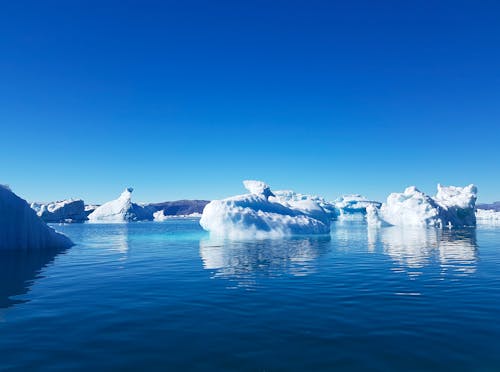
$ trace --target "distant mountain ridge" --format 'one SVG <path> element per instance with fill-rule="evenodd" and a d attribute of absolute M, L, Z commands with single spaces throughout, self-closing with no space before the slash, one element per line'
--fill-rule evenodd
<path fill-rule="evenodd" d="M 144 205 L 143 207 L 148 207 L 153 208 L 157 211 L 163 210 L 166 216 L 173 215 L 171 216 L 180 215 L 190 215 L 196 213 L 202 213 L 204 208 L 210 201 L 204 200 L 179 200 L 177 201 L 169 201 L 158 203 L 152 203 Z"/>
<path fill-rule="evenodd" d="M 492 210 L 496 211 L 500 211 L 500 201 L 497 201 L 489 204 L 485 203 L 481 204 L 477 204 L 476 207 L 477 209 Z"/>

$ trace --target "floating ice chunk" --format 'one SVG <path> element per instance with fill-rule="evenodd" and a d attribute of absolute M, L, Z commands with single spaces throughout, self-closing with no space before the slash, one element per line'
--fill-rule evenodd
<path fill-rule="evenodd" d="M 168 220 L 177 219 L 192 219 L 201 218 L 202 214 L 200 213 L 195 212 L 190 214 L 184 214 L 166 215 L 164 210 L 160 210 L 158 211 L 153 213 L 153 220 L 156 222 L 163 222 Z"/>
<path fill-rule="evenodd" d="M 366 219 L 368 226 L 373 227 L 380 227 L 386 224 L 385 221 L 382 220 L 379 215 L 379 210 L 375 205 L 371 204 L 370 204 L 366 206 Z"/>
<path fill-rule="evenodd" d="M 478 226 L 479 225 L 500 225 L 500 211 L 491 210 L 477 209 L 476 214 L 476 218 Z"/>
<path fill-rule="evenodd" d="M 438 185 L 438 193 L 434 199 L 420 191 L 414 186 L 409 187 L 402 193 L 391 193 L 387 199 L 387 202 L 382 205 L 378 214 L 382 220 L 391 225 L 402 226 L 433 226 L 441 228 L 446 227 L 452 227 L 475 226 L 476 222 L 474 212 L 477 190 L 473 184 L 466 187 L 445 187 Z"/>
<path fill-rule="evenodd" d="M 77 199 L 70 199 L 46 204 L 36 203 L 32 203 L 31 207 L 36 210 L 39 217 L 46 222 L 82 222 L 87 220 L 87 215 L 85 212 L 85 206 L 83 200 Z"/>
<path fill-rule="evenodd" d="M 386 203 L 381 205 L 379 216 L 390 225 L 403 226 L 442 226 L 439 207 L 433 199 L 419 190 L 414 185 L 405 189 L 404 193 L 393 193 L 388 196 Z"/>
<path fill-rule="evenodd" d="M 434 199 L 441 208 L 440 213 L 444 223 L 447 225 L 456 226 L 476 226 L 475 205 L 477 198 L 477 187 L 471 184 L 465 187 L 445 186 L 438 184 L 437 188 L 438 191 Z"/>
<path fill-rule="evenodd" d="M 137 215 L 133 204 L 131 201 L 132 188 L 126 188 L 118 199 L 106 203 L 98 207 L 88 216 L 89 222 L 98 223 L 115 223 L 135 221 L 139 219 Z"/>
<path fill-rule="evenodd" d="M 202 227 L 213 235 L 234 238 L 261 238 L 280 237 L 301 234 L 329 234 L 330 224 L 325 212 L 321 213 L 322 208 L 311 201 L 295 207 L 289 204 L 281 204 L 266 184 L 259 181 L 245 181 L 244 185 L 252 193 L 232 197 L 225 199 L 212 201 L 205 207 L 200 221 Z"/>
<path fill-rule="evenodd" d="M 367 207 L 370 206 L 380 207 L 381 203 L 374 201 L 369 200 L 365 197 L 361 195 L 357 194 L 352 194 L 346 195 L 340 197 L 335 200 L 335 207 L 337 210 L 338 220 L 344 220 L 363 219 L 365 214 L 367 213 Z"/>
<path fill-rule="evenodd" d="M 153 215 L 153 220 L 157 222 L 162 222 L 168 219 L 168 216 L 165 216 L 163 210 L 159 210 L 161 211 L 154 212 Z"/>
<path fill-rule="evenodd" d="M 69 247 L 73 244 L 69 238 L 62 234 L 58 233 L 44 223 L 26 201 L 20 198 L 11 191 L 8 187 L 0 185 L 0 250 L 10 249 L 19 250 L 61 249 Z"/>

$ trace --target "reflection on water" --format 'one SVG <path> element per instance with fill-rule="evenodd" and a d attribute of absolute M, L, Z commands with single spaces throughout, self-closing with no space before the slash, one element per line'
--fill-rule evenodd
<path fill-rule="evenodd" d="M 31 252 L 21 251 L 14 251 L 0 252 L 0 309 L 7 308 L 17 303 L 25 302 L 17 299 L 13 299 L 10 297 L 21 295 L 27 293 L 34 280 L 38 278 L 43 268 L 50 264 L 58 254 L 62 252 L 61 250 L 44 250 Z"/>
<path fill-rule="evenodd" d="M 110 241 L 112 249 L 119 253 L 126 255 L 128 253 L 129 245 L 129 229 L 128 224 L 118 224 L 115 229 L 113 234 L 110 237 Z"/>
<path fill-rule="evenodd" d="M 476 240 L 476 229 L 467 229 L 469 230 L 449 231 L 444 231 L 441 236 L 439 247 L 439 258 L 441 263 L 441 267 L 444 272 L 448 270 L 453 270 L 457 273 L 470 274 L 475 272 L 478 258 L 478 250 Z"/>
<path fill-rule="evenodd" d="M 282 240 L 247 241 L 238 241 L 206 239 L 200 241 L 200 255 L 205 269 L 215 270 L 214 277 L 229 277 L 238 281 L 238 286 L 253 286 L 255 275 L 263 275 L 272 277 L 287 274 L 295 276 L 306 276 L 316 271 L 315 260 L 328 249 L 331 237 L 307 238 L 294 238 Z"/>
<path fill-rule="evenodd" d="M 399 265 L 399 269 L 408 271 L 412 275 L 421 275 L 421 269 L 436 262 L 440 265 L 442 273 L 451 272 L 455 274 L 469 274 L 475 272 L 477 259 L 476 229 L 454 230 L 443 230 L 431 228 L 387 227 L 379 229 L 368 228 L 368 246 L 375 246 L 378 237 L 383 247 L 384 253 L 388 254 Z"/>
<path fill-rule="evenodd" d="M 77 244 L 85 243 L 89 247 L 123 254 L 125 258 L 129 248 L 130 230 L 132 227 L 127 223 L 99 224 L 91 224 L 85 223 L 83 224 L 69 224 L 58 226 L 60 230 L 71 236 L 72 240 Z M 102 237 L 102 230 L 106 230 L 106 236 Z"/>

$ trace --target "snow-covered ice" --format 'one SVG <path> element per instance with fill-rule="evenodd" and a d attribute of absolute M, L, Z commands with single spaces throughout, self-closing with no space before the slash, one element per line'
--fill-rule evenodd
<path fill-rule="evenodd" d="M 196 212 L 191 214 L 183 215 L 165 215 L 165 211 L 164 210 L 160 210 L 153 213 L 153 220 L 156 222 L 163 222 L 169 220 L 175 219 L 190 218 L 201 218 L 202 214 Z"/>
<path fill-rule="evenodd" d="M 491 210 L 477 209 L 476 214 L 476 218 L 478 226 L 479 225 L 500 225 L 500 213 L 499 211 Z"/>
<path fill-rule="evenodd" d="M 234 238 L 265 238 L 280 237 L 301 234 L 328 234 L 330 230 L 329 218 L 327 214 L 318 204 L 311 200 L 306 200 L 302 202 L 285 202 L 274 195 L 268 185 L 259 181 L 245 181 L 244 185 L 250 193 L 236 196 L 221 200 L 214 200 L 205 206 L 200 222 L 202 227 L 213 235 Z"/>
<path fill-rule="evenodd" d="M 5 250 L 9 249 L 20 250 L 60 249 L 69 247 L 73 244 L 69 238 L 46 225 L 37 215 L 27 202 L 16 195 L 6 186 L 0 185 L 0 250 Z"/>
<path fill-rule="evenodd" d="M 430 197 L 419 190 L 414 185 L 405 189 L 404 193 L 391 193 L 388 197 L 386 203 L 382 204 L 379 214 L 381 219 L 391 225 L 400 226 L 406 225 L 409 226 L 437 226 L 442 225 L 439 208 L 436 202 Z"/>
<path fill-rule="evenodd" d="M 98 207 L 88 216 L 89 222 L 96 223 L 118 223 L 134 221 L 140 219 L 137 215 L 136 209 L 131 200 L 133 188 L 126 188 L 118 199 L 106 203 Z"/>
<path fill-rule="evenodd" d="M 357 194 L 351 194 L 342 196 L 336 199 L 334 203 L 337 214 L 337 218 L 340 220 L 356 220 L 363 219 L 365 214 L 367 213 L 367 207 L 372 206 L 378 208 L 381 204 L 380 202 L 372 201 L 361 195 Z"/>
<path fill-rule="evenodd" d="M 378 223 L 376 224 L 384 223 L 397 226 L 433 226 L 441 228 L 446 227 L 454 227 L 475 226 L 476 222 L 474 211 L 477 194 L 477 189 L 473 184 L 465 187 L 456 187 L 452 186 L 446 187 L 438 185 L 438 192 L 435 198 L 430 197 L 413 186 L 406 188 L 403 193 L 393 193 L 388 196 L 386 204 L 384 202 L 378 211 L 371 210 L 367 220 L 371 224 Z"/>
<path fill-rule="evenodd" d="M 300 210 L 307 214 L 326 222 L 336 217 L 337 211 L 334 204 L 321 197 L 298 193 L 291 190 L 280 190 L 273 192 L 274 197 L 270 199 L 293 209 Z"/>
<path fill-rule="evenodd" d="M 371 204 L 366 206 L 366 220 L 369 226 L 374 227 L 380 227 L 384 225 L 387 225 L 387 222 L 383 221 L 380 217 L 379 213 L 379 209 L 373 204 Z"/>
<path fill-rule="evenodd" d="M 437 188 L 438 191 L 434 199 L 441 208 L 441 214 L 444 224 L 456 227 L 465 226 L 476 226 L 475 205 L 477 198 L 477 187 L 471 184 L 465 187 L 445 186 L 438 184 Z"/>
<path fill-rule="evenodd" d="M 46 204 L 40 203 L 32 203 L 31 206 L 45 222 L 82 222 L 87 220 L 87 215 L 85 212 L 85 206 L 83 200 L 79 199 L 69 199 L 65 200 Z"/>

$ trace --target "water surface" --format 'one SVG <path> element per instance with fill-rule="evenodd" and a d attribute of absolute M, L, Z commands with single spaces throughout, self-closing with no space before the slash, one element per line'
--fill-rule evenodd
<path fill-rule="evenodd" d="M 175 220 L 162 223 L 141 223 L 109 225 L 81 224 L 55 226 L 78 244 L 67 251 L 38 254 L 1 254 L 0 259 L 0 369 L 30 369 L 57 370 L 77 369 L 228 370 L 268 371 L 279 370 L 467 370 L 500 371 L 500 229 L 481 228 L 455 231 L 383 229 L 374 231 L 361 222 L 334 223 L 330 237 L 302 237 L 254 242 L 214 240 L 201 230 L 196 220 Z"/>

